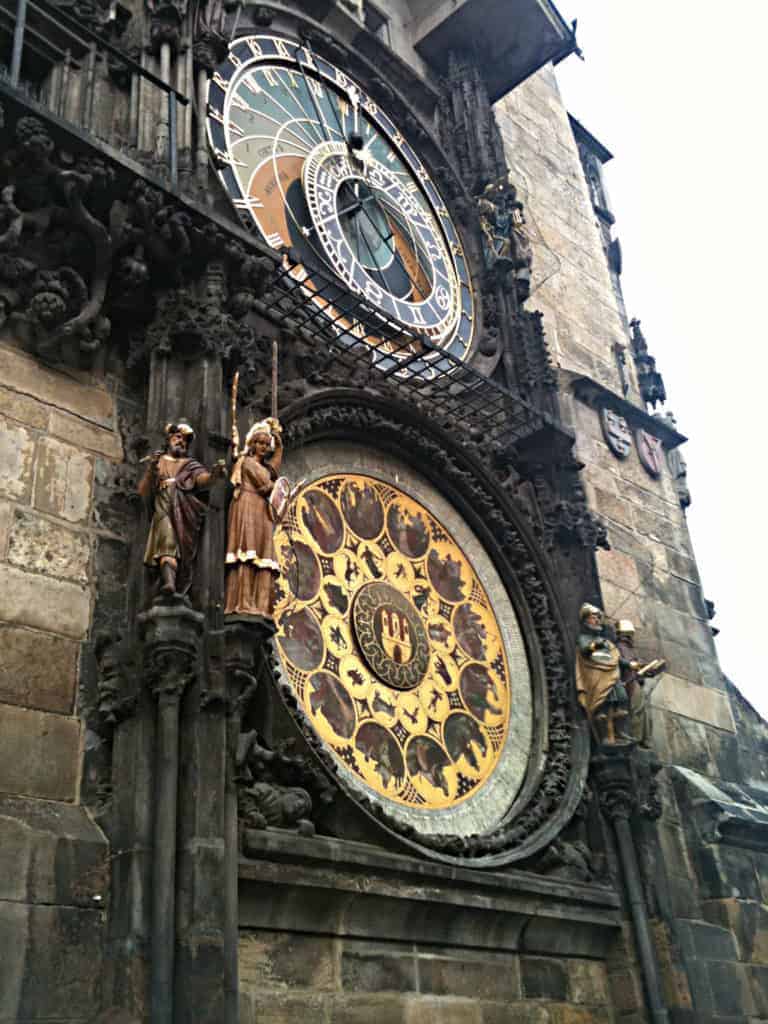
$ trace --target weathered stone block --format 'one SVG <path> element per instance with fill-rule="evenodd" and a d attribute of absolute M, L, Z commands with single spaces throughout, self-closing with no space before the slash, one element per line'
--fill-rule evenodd
<path fill-rule="evenodd" d="M 9 503 L 4 501 L 0 501 L 0 560 L 5 560 L 13 517 L 13 506 Z"/>
<path fill-rule="evenodd" d="M 69 445 L 51 438 L 41 439 L 35 478 L 34 504 L 39 510 L 74 523 L 83 523 L 87 521 L 90 511 L 93 471 L 93 457 Z"/>
<path fill-rule="evenodd" d="M 687 956 L 692 956 L 704 960 L 737 960 L 737 951 L 734 936 L 728 929 L 706 923 L 694 921 L 678 922 L 677 933 L 682 952 Z"/>
<path fill-rule="evenodd" d="M 91 1020 L 98 1003 L 98 988 L 101 971 L 102 936 L 104 923 L 102 912 L 67 907 L 32 906 L 0 901 L 0 947 L 3 951 L 0 961 L 0 1022 Z"/>
<path fill-rule="evenodd" d="M 74 699 L 79 645 L 67 639 L 24 629 L 0 626 L 0 701 L 65 714 L 71 713 Z"/>
<path fill-rule="evenodd" d="M 482 1024 L 550 1024 L 551 1018 L 546 1007 L 535 1003 L 515 1002 L 513 1003 L 484 1003 L 481 1008 L 482 1018 Z"/>
<path fill-rule="evenodd" d="M 348 995 L 334 997 L 328 1008 L 328 1024 L 404 1024 L 406 1015 L 406 1002 L 403 997 L 392 995 L 379 996 L 367 995 L 361 996 Z"/>
<path fill-rule="evenodd" d="M 87 591 L 71 583 L 24 572 L 8 566 L 0 565 L 0 619 L 8 623 L 23 625 L 81 640 L 87 632 L 90 618 L 90 599 Z"/>
<path fill-rule="evenodd" d="M 373 948 L 373 944 L 361 943 L 358 949 L 345 943 L 342 953 L 341 964 L 341 973 L 342 987 L 352 992 L 411 992 L 417 989 L 416 979 L 415 958 L 411 952 L 405 951 L 398 955 L 393 955 L 392 949 Z M 427 987 L 423 990 L 429 992 L 433 990 Z"/>
<path fill-rule="evenodd" d="M 0 416 L 0 493 L 17 501 L 28 503 L 31 495 L 35 441 L 28 428 Z"/>
<path fill-rule="evenodd" d="M 461 958 L 419 957 L 418 970 L 420 991 L 434 995 L 471 997 L 491 1001 L 499 1001 L 519 999 L 521 995 L 520 973 L 517 958 L 513 956 L 494 956 L 490 954 L 477 957 L 463 951 Z"/>
<path fill-rule="evenodd" d="M 611 971 L 608 976 L 608 981 L 611 997 L 611 1003 L 616 1011 L 622 1015 L 644 1009 L 644 999 L 641 979 L 637 968 L 628 968 L 621 970 Z"/>
<path fill-rule="evenodd" d="M 709 961 L 708 965 L 712 994 L 713 1008 L 717 1014 L 738 1016 L 756 1012 L 750 980 L 743 964 Z"/>
<path fill-rule="evenodd" d="M 330 1011 L 326 1000 L 322 997 L 309 992 L 293 993 L 274 991 L 267 993 L 251 990 L 241 991 L 241 1024 L 294 1024 L 298 1021 L 322 1024 L 330 1024 Z M 366 1019 L 370 1023 L 370 1014 Z"/>
<path fill-rule="evenodd" d="M 79 764 L 80 725 L 77 720 L 53 714 L 5 705 L 0 716 L 0 792 L 39 797 L 52 800 L 70 801 L 75 799 Z"/>
<path fill-rule="evenodd" d="M 605 491 L 595 486 L 593 492 L 596 512 L 607 519 L 634 531 L 634 508 L 629 502 L 618 496 Z"/>
<path fill-rule="evenodd" d="M 520 960 L 520 965 L 523 994 L 528 998 L 543 998 L 561 1001 L 567 999 L 568 993 L 568 976 L 563 963 L 548 959 L 523 956 Z"/>
<path fill-rule="evenodd" d="M 112 430 L 108 430 L 88 422 L 77 416 L 58 410 L 52 410 L 49 429 L 50 434 L 74 445 L 94 452 L 116 461 L 121 461 L 123 457 L 123 449 L 120 437 Z"/>
<path fill-rule="evenodd" d="M 56 406 L 105 426 L 110 426 L 113 412 L 113 400 L 110 394 L 83 373 L 82 380 L 73 379 L 72 374 L 65 375 L 45 367 L 37 360 L 16 349 L 2 346 L 0 350 L 0 378 L 6 387 L 50 405 Z"/>
<path fill-rule="evenodd" d="M 37 400 L 4 387 L 0 387 L 0 414 L 4 415 L 39 430 L 45 430 L 48 424 L 49 416 L 49 409 Z"/>
<path fill-rule="evenodd" d="M 259 931 L 240 935 L 239 958 L 241 984 L 254 989 L 303 987 L 316 991 L 331 990 L 335 988 L 335 954 L 333 940 L 326 937 Z"/>
<path fill-rule="evenodd" d="M 764 1019 L 768 1018 L 768 967 L 762 966 L 749 966 L 746 970 L 756 1014 L 760 1019 Z"/>
<path fill-rule="evenodd" d="M 707 920 L 717 924 L 733 933 L 738 949 L 738 958 L 743 961 L 768 965 L 768 906 L 754 901 L 727 898 L 720 900 L 708 901 L 703 904 L 703 912 Z"/>
<path fill-rule="evenodd" d="M 107 901 L 109 880 L 108 845 L 103 835 L 91 821 L 82 807 L 23 797 L 0 796 L 0 899 L 18 903 L 61 904 L 96 910 Z"/>
<path fill-rule="evenodd" d="M 667 673 L 664 673 L 652 693 L 651 700 L 654 707 L 675 713 L 731 733 L 735 733 L 735 726 L 730 704 L 727 694 L 704 687 Z"/>
<path fill-rule="evenodd" d="M 59 524 L 27 512 L 17 511 L 12 528 L 8 548 L 8 559 L 9 563 L 27 571 L 36 572 L 85 584 L 88 580 L 88 570 L 90 558 L 90 540 L 87 534 L 75 532 Z"/>
<path fill-rule="evenodd" d="M 608 1005 L 609 1000 L 606 971 L 603 963 L 585 960 L 573 960 L 567 962 L 571 999 L 577 1004 Z"/>
<path fill-rule="evenodd" d="M 616 548 L 609 551 L 599 550 L 597 554 L 597 561 L 600 577 L 628 590 L 633 591 L 639 588 L 641 581 L 640 573 L 636 562 L 633 557 Z"/>
<path fill-rule="evenodd" d="M 420 998 L 409 998 L 406 1004 L 405 1024 L 481 1024 L 481 1009 L 479 1004 L 472 1000 L 447 1000 Z"/>
<path fill-rule="evenodd" d="M 761 896 L 760 878 L 750 850 L 720 844 L 698 844 L 695 850 L 701 893 L 704 900 L 730 898 L 760 902 Z"/>
<path fill-rule="evenodd" d="M 583 1008 L 570 1005 L 561 1004 L 548 1007 L 552 1024 L 612 1024 L 613 1018 L 612 1010 L 596 1007 Z"/>

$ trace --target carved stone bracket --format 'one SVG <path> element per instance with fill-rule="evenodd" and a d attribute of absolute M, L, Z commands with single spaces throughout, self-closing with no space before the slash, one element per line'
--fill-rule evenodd
<path fill-rule="evenodd" d="M 146 675 L 149 686 L 160 704 L 178 703 L 187 687 L 196 676 L 199 640 L 204 624 L 204 616 L 190 607 L 186 599 L 173 597 L 162 602 L 157 602 L 147 611 L 138 616 L 139 628 L 144 642 Z"/>
<path fill-rule="evenodd" d="M 630 743 L 622 745 L 601 745 L 596 748 L 591 760 L 591 776 L 604 814 L 612 822 L 620 818 L 628 821 L 636 814 L 649 820 L 657 820 L 663 811 L 656 777 L 663 766 L 653 752 Z"/>

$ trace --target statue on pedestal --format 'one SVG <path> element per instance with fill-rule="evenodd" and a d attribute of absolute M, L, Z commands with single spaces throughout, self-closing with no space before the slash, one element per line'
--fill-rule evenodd
<path fill-rule="evenodd" d="M 167 424 L 165 428 L 166 443 L 164 449 L 149 456 L 149 464 L 138 488 L 138 493 L 152 504 L 152 519 L 144 556 L 144 564 L 159 573 L 161 584 L 160 590 L 163 595 L 186 594 L 189 588 L 201 530 L 208 504 L 198 495 L 208 489 L 215 478 L 224 472 L 223 464 L 219 464 L 211 471 L 187 455 L 194 434 L 192 427 L 183 422 Z"/>
<path fill-rule="evenodd" d="M 503 274 L 514 269 L 519 288 L 526 285 L 524 299 L 529 288 L 532 259 L 532 249 L 523 213 L 523 205 L 517 198 L 516 190 L 508 176 L 488 184 L 476 201 L 482 235 L 485 262 L 488 269 L 493 269 Z"/>
<path fill-rule="evenodd" d="M 630 704 L 632 737 L 644 748 L 650 747 L 650 726 L 645 689 L 645 680 L 659 675 L 665 667 L 665 662 L 658 658 L 643 666 L 639 660 L 634 646 L 635 628 L 630 620 L 618 620 L 615 625 L 620 661 L 621 680 L 627 691 Z"/>
<path fill-rule="evenodd" d="M 274 599 L 274 581 L 280 570 L 275 555 L 273 536 L 276 515 L 271 500 L 282 460 L 283 450 L 280 423 L 272 417 L 252 425 L 246 436 L 244 449 L 240 452 L 238 431 L 233 419 L 233 443 L 235 463 L 231 476 L 234 492 L 229 511 L 226 559 L 226 595 L 225 614 L 259 616 L 272 620 Z"/>
<path fill-rule="evenodd" d="M 590 604 L 584 604 L 580 610 L 580 630 L 577 643 L 576 672 L 576 684 L 579 702 L 587 713 L 596 740 L 601 744 L 612 745 L 632 742 L 632 737 L 627 731 L 629 712 L 629 697 L 625 686 L 621 679 L 620 654 L 616 645 L 603 634 L 604 617 L 602 610 Z"/>

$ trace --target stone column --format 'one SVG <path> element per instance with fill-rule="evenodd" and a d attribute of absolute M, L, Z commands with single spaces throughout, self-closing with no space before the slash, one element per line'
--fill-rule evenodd
<path fill-rule="evenodd" d="M 174 976 L 176 933 L 176 878 L 178 814 L 177 801 L 179 782 L 179 724 L 181 699 L 186 689 L 199 672 L 200 640 L 205 617 L 194 611 L 184 598 L 172 598 L 165 602 L 158 603 L 138 617 L 144 645 L 146 673 L 157 702 L 155 768 L 155 796 L 152 868 L 151 987 L 151 1018 L 154 1024 L 174 1024 Z"/>
<path fill-rule="evenodd" d="M 266 659 L 266 645 L 275 628 L 265 620 L 240 616 L 227 616 L 225 630 L 225 658 L 227 677 L 228 707 L 227 752 L 225 794 L 225 972 L 226 1024 L 237 1024 L 239 993 L 238 966 L 238 875 L 239 853 L 238 808 L 236 759 L 243 710 L 256 694 L 261 680 L 263 706 L 267 712 L 271 705 L 264 698 Z M 271 722 L 266 720 L 261 731 L 271 740 Z"/>
<path fill-rule="evenodd" d="M 631 916 L 643 980 L 648 1011 L 652 1024 L 669 1024 L 669 1016 L 665 1004 L 657 954 L 652 935 L 631 825 L 631 816 L 638 810 L 640 791 L 634 760 L 637 753 L 633 743 L 619 746 L 602 745 L 592 758 L 592 778 L 595 783 L 603 813 L 612 825 L 623 878 L 625 899 Z"/>

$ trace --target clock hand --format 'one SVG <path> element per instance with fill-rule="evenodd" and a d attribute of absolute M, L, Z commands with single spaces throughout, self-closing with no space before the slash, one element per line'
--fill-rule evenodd
<path fill-rule="evenodd" d="M 427 295 L 412 276 L 405 264 L 398 250 L 396 244 L 390 250 L 413 287 L 417 290 L 422 299 L 426 299 Z M 370 216 L 364 206 L 361 206 L 362 211 L 368 221 L 372 226 L 384 244 L 389 248 L 388 243 L 393 236 L 392 232 L 386 239 L 382 234 L 374 220 Z M 417 262 L 418 264 L 418 255 L 416 255 Z M 370 252 L 370 246 L 368 246 Z"/>

